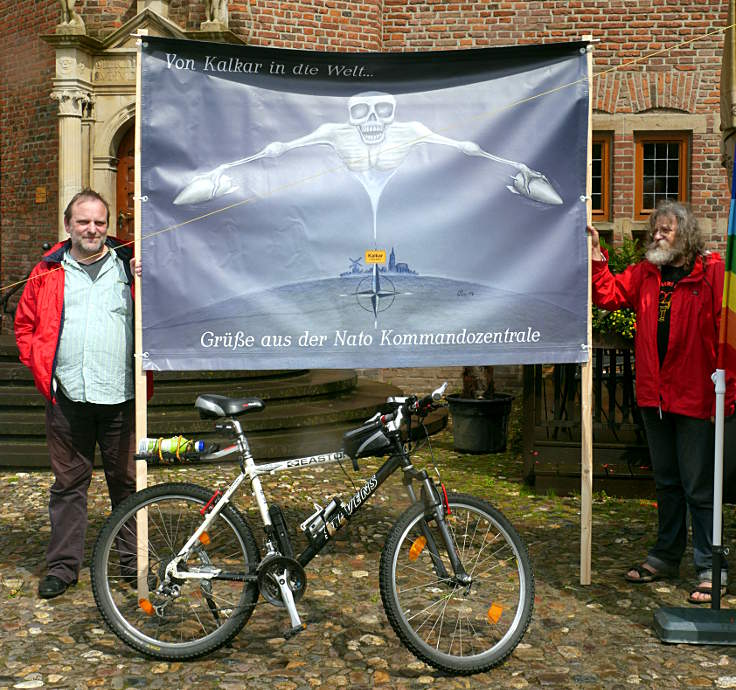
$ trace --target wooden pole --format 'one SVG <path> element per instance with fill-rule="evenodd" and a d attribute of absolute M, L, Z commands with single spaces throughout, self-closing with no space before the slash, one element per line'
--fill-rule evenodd
<path fill-rule="evenodd" d="M 147 379 L 142 367 L 142 294 L 140 277 L 135 275 L 135 397 L 136 419 L 136 447 L 142 439 L 147 436 Z M 135 106 L 135 123 L 134 218 L 134 246 L 135 256 L 141 259 L 142 240 L 141 225 L 140 133 L 141 127 L 141 92 L 142 42 L 147 34 L 147 30 L 139 30 L 137 51 Z M 141 510 L 137 516 L 137 570 L 139 599 L 148 597 L 147 575 L 148 567 L 148 530 L 146 510 Z M 136 490 L 140 491 L 147 486 L 147 465 L 145 460 L 136 460 Z"/>
<path fill-rule="evenodd" d="M 587 262 L 587 320 L 586 335 L 588 359 L 581 367 L 581 532 L 580 555 L 580 583 L 588 586 L 591 582 L 592 512 L 592 453 L 593 449 L 592 434 L 592 320 L 591 303 L 592 299 L 591 276 L 591 239 L 586 232 Z M 592 163 L 591 159 L 592 139 L 592 96 L 593 92 L 592 71 L 592 43 L 587 46 L 588 102 L 587 160 L 586 173 L 586 222 L 591 223 L 592 207 L 591 199 L 592 187 Z M 582 40 L 592 41 L 592 35 L 585 35 Z"/>
<path fill-rule="evenodd" d="M 721 143 L 723 155 L 723 163 L 728 174 L 730 187 L 733 168 L 733 162 L 736 155 L 736 150 L 734 145 L 736 141 L 736 32 L 733 28 L 725 31 L 720 84 L 720 99 Z M 736 20 L 736 0 L 728 0 L 728 27 L 732 26 Z"/>

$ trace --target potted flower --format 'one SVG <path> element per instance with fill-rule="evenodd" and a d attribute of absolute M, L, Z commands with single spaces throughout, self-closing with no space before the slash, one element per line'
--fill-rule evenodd
<path fill-rule="evenodd" d="M 622 349 L 631 347 L 636 329 L 636 315 L 633 309 L 624 308 L 613 311 L 607 311 L 593 305 L 593 346 L 598 347 L 605 347 Z M 639 262 L 644 254 L 644 250 L 637 240 L 626 237 L 619 247 L 613 249 L 606 244 L 605 240 L 601 239 L 601 246 L 608 251 L 608 266 L 612 273 L 621 273 L 626 267 Z"/>
<path fill-rule="evenodd" d="M 494 377 L 494 368 L 490 366 L 468 366 L 463 369 L 463 389 L 461 393 L 448 395 L 447 397 L 453 421 L 454 449 L 459 451 L 473 453 L 493 453 L 505 451 L 506 445 L 508 422 L 513 396 L 509 394 L 495 392 Z"/>
<path fill-rule="evenodd" d="M 593 346 L 623 349 L 630 347 L 633 341 L 636 325 L 635 313 L 632 309 L 624 308 L 612 312 L 599 308 L 594 305 L 592 309 Z M 600 243 L 608 252 L 608 261 L 610 270 L 615 274 L 620 273 L 628 266 L 639 262 L 643 256 L 644 250 L 636 239 L 625 238 L 620 246 L 613 249 L 607 246 L 603 238 Z"/>

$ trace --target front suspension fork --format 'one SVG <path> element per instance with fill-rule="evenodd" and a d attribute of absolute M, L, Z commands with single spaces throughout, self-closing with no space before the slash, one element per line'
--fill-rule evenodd
<path fill-rule="evenodd" d="M 463 586 L 469 585 L 473 580 L 465 570 L 458 553 L 454 538 L 445 519 L 446 510 L 450 508 L 442 499 L 436 486 L 432 479 L 423 470 L 416 473 L 415 478 L 422 481 L 421 498 L 418 499 L 411 483 L 411 476 L 405 483 L 409 495 L 414 503 L 421 501 L 424 505 L 425 515 L 434 517 L 451 564 L 454 572 L 454 577 L 449 574 L 440 555 L 439 547 L 430 530 L 426 517 L 419 522 L 420 531 L 426 540 L 428 549 L 432 558 L 433 567 L 439 579 L 445 581 L 451 580 Z"/>

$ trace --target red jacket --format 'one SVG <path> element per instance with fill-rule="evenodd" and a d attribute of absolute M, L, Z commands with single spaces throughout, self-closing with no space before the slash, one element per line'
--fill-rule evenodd
<path fill-rule="evenodd" d="M 64 315 L 64 271 L 61 262 L 64 252 L 70 247 L 70 240 L 58 243 L 48 251 L 31 272 L 16 310 L 14 331 L 21 362 L 31 369 L 37 389 L 49 400 L 53 400 L 52 384 L 56 363 L 56 356 Z M 133 281 L 129 266 L 132 250 L 109 235 L 105 243 L 116 251 L 123 264 L 133 292 Z M 152 390 L 149 375 L 148 388 L 149 398 Z"/>
<path fill-rule="evenodd" d="M 662 411 L 698 418 L 709 418 L 715 414 L 715 391 L 711 376 L 716 368 L 718 342 L 724 275 L 724 262 L 718 254 L 712 253 L 702 257 L 697 257 L 692 272 L 675 285 L 671 303 L 669 343 L 664 361 L 660 367 L 657 343 L 657 329 L 661 275 L 659 268 L 645 260 L 616 275 L 611 274 L 606 261 L 592 261 L 593 302 L 598 306 L 612 311 L 622 307 L 631 307 L 636 313 L 635 353 L 637 403 L 640 407 L 660 407 Z M 726 389 L 726 415 L 733 413 L 736 396 L 736 379 L 728 374 Z"/>

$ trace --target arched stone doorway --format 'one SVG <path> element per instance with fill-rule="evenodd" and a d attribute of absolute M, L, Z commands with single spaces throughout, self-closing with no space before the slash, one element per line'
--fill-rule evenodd
<path fill-rule="evenodd" d="M 58 102 L 59 138 L 59 163 L 58 232 L 60 240 L 65 237 L 62 219 L 63 210 L 71 197 L 82 188 L 89 186 L 101 193 L 110 203 L 112 232 L 132 236 L 132 189 L 128 192 L 124 185 L 133 180 L 133 120 L 135 109 L 136 77 L 136 32 L 144 31 L 151 35 L 185 38 L 187 33 L 171 21 L 140 3 L 139 12 L 118 29 L 101 40 L 86 35 L 83 24 L 74 29 L 62 25 L 57 33 L 43 37 L 56 51 L 56 71 L 51 97 Z M 122 211 L 122 227 L 118 231 L 118 220 Z"/>

